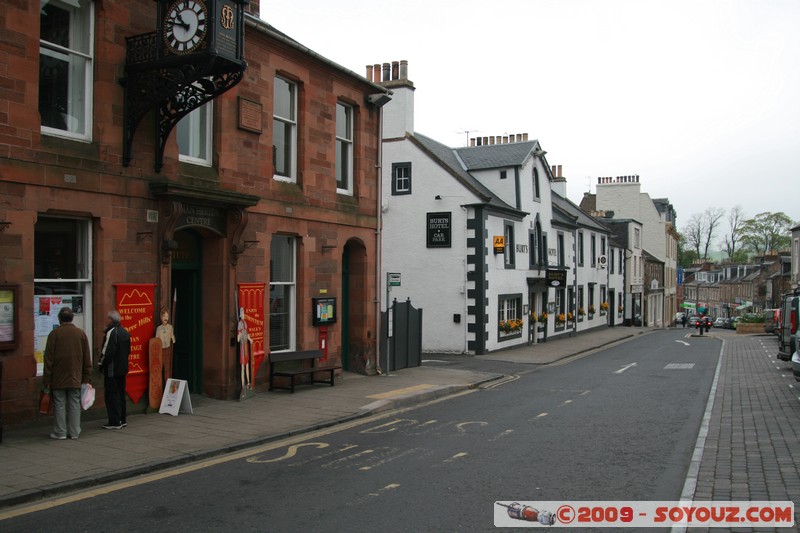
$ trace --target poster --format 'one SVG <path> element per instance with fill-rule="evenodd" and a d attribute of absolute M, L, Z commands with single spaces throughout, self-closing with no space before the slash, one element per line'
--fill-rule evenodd
<path fill-rule="evenodd" d="M 155 284 L 115 284 L 116 292 L 116 306 L 121 316 L 121 325 L 127 329 L 131 337 L 131 351 L 129 359 L 129 371 L 126 382 L 126 391 L 131 400 L 135 403 L 139 402 L 149 384 L 149 359 L 147 348 L 150 340 L 155 334 Z"/>
<path fill-rule="evenodd" d="M 264 326 L 265 322 L 264 309 L 265 291 L 266 283 L 240 283 L 238 286 L 238 306 L 244 310 L 245 320 L 247 324 L 247 332 L 252 342 L 253 367 L 251 380 L 255 384 L 255 376 L 257 375 L 258 369 L 265 357 L 264 338 Z"/>
<path fill-rule="evenodd" d="M 59 326 L 58 313 L 62 307 L 71 307 L 74 312 L 73 299 L 80 298 L 82 303 L 82 296 L 68 295 L 34 295 L 34 355 L 36 362 L 36 376 L 42 376 L 44 365 L 44 353 L 47 337 L 51 331 Z M 72 323 L 86 332 L 84 315 L 76 313 Z"/>
<path fill-rule="evenodd" d="M 0 343 L 12 343 L 15 341 L 14 334 L 14 291 L 4 289 L 0 291 Z"/>

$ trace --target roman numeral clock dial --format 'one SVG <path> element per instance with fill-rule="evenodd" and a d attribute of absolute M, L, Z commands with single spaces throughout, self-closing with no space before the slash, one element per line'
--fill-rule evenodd
<path fill-rule="evenodd" d="M 172 53 L 181 55 L 193 52 L 205 40 L 208 20 L 206 7 L 204 2 L 197 0 L 177 0 L 168 7 L 163 24 L 163 39 L 166 46 Z"/>

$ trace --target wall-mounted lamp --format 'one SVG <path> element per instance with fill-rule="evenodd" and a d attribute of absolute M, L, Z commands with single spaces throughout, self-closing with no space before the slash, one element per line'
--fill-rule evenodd
<path fill-rule="evenodd" d="M 391 101 L 391 96 L 386 93 L 375 93 L 367 96 L 367 101 L 371 104 L 377 107 L 381 107 Z"/>
<path fill-rule="evenodd" d="M 435 198 L 435 200 L 441 200 L 442 198 L 442 196 L 440 195 L 436 195 Z"/>
<path fill-rule="evenodd" d="M 0 221 L 0 233 L 2 233 L 6 228 L 12 224 L 11 222 L 7 221 Z"/>

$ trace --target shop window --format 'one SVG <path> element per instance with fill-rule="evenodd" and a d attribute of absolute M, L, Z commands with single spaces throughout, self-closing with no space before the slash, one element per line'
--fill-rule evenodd
<path fill-rule="evenodd" d="M 337 193 L 353 195 L 353 108 L 342 104 L 338 103 L 336 107 L 336 173 Z"/>
<path fill-rule="evenodd" d="M 280 235 L 276 235 L 271 238 L 270 253 L 270 300 L 269 323 L 269 345 L 270 351 L 282 351 L 293 350 L 295 345 L 296 275 L 296 240 L 292 237 Z"/>
<path fill-rule="evenodd" d="M 521 314 L 522 310 L 522 294 L 502 295 L 498 295 L 498 338 L 517 338 L 521 336 L 524 325 Z"/>
<path fill-rule="evenodd" d="M 182 162 L 211 166 L 212 137 L 213 125 L 213 102 L 209 102 L 191 112 L 177 123 L 177 138 L 179 150 L 179 158 Z"/>
<path fill-rule="evenodd" d="M 42 1 L 40 9 L 39 99 L 38 105 L 43 133 L 66 136 L 90 141 L 91 117 L 93 54 L 92 40 L 93 3 L 86 0 L 53 0 L 46 2 Z"/>
<path fill-rule="evenodd" d="M 296 181 L 297 131 L 297 85 L 277 76 L 274 81 L 273 139 L 273 158 L 275 178 L 287 181 Z"/>
<path fill-rule="evenodd" d="M 73 322 L 76 326 L 86 331 L 91 343 L 92 333 L 86 329 L 91 326 L 91 281 L 92 248 L 91 243 L 91 222 L 87 219 L 39 216 L 34 228 L 34 322 L 35 336 L 34 350 L 37 361 L 37 371 L 40 376 L 43 368 L 43 353 L 47 336 L 52 329 L 59 324 L 57 316 L 59 310 L 66 306 L 71 308 L 75 316 Z"/>

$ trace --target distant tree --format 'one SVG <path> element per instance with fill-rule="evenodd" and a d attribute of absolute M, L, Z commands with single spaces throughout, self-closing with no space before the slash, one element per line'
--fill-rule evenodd
<path fill-rule="evenodd" d="M 725 213 L 725 209 L 708 207 L 701 216 L 702 238 L 702 257 L 707 260 L 708 256 L 708 252 L 719 226 L 720 221 L 723 217 Z"/>
<path fill-rule="evenodd" d="M 729 261 L 736 264 L 737 263 L 741 264 L 748 263 L 750 259 L 750 255 L 746 248 L 739 248 L 729 257 Z"/>
<path fill-rule="evenodd" d="M 773 213 L 765 212 L 756 215 L 754 218 L 745 220 L 741 227 L 741 242 L 749 247 L 756 256 L 764 255 L 768 252 L 788 248 L 790 244 L 790 229 L 793 223 L 789 217 L 782 212 Z"/>
<path fill-rule="evenodd" d="M 697 253 L 693 250 L 686 250 L 686 240 L 685 235 L 679 234 L 678 245 L 678 253 L 677 262 L 679 266 L 686 268 L 691 266 L 698 258 Z"/>
<path fill-rule="evenodd" d="M 696 213 L 691 215 L 682 233 L 682 239 L 684 242 L 684 250 L 693 250 L 698 258 L 701 257 L 701 248 L 702 238 L 704 234 L 704 230 L 702 224 L 702 215 Z"/>
<path fill-rule="evenodd" d="M 724 209 L 708 207 L 702 214 L 695 213 L 691 215 L 683 231 L 683 237 L 685 238 L 687 248 L 694 250 L 698 258 L 704 259 L 708 259 L 708 252 L 719 226 L 719 222 L 725 214 Z"/>
<path fill-rule="evenodd" d="M 732 208 L 728 216 L 729 229 L 729 233 L 725 235 L 724 239 L 725 243 L 725 251 L 730 262 L 735 262 L 734 258 L 739 250 L 741 227 L 746 217 L 745 216 L 743 209 L 740 205 L 737 205 Z"/>

